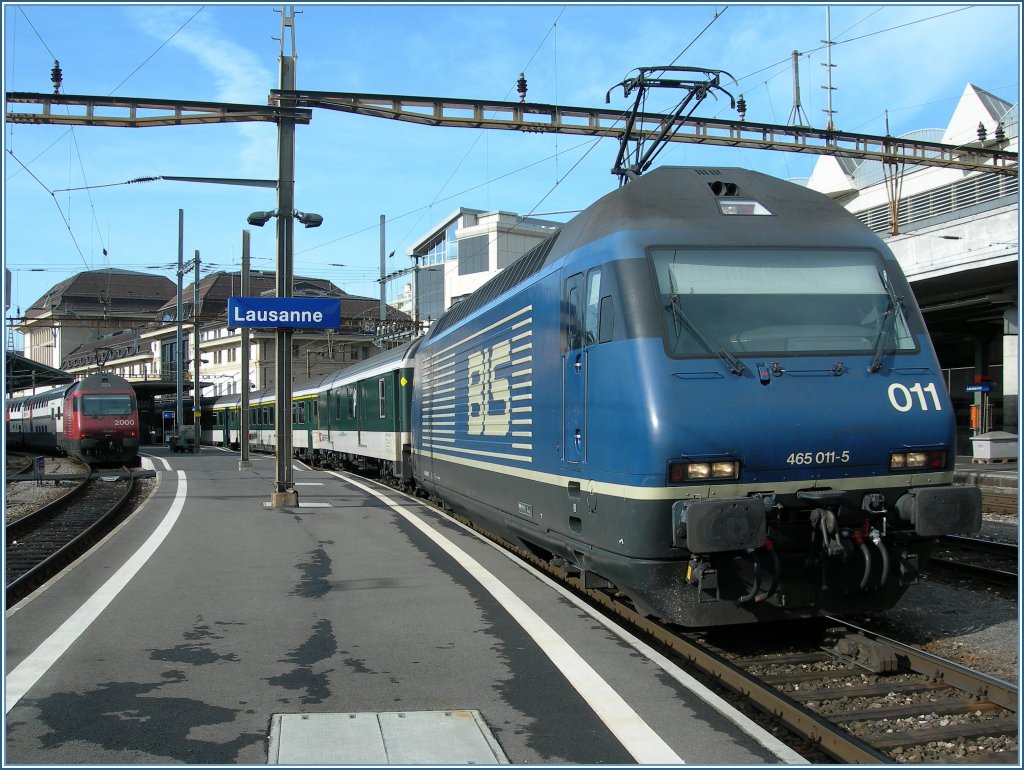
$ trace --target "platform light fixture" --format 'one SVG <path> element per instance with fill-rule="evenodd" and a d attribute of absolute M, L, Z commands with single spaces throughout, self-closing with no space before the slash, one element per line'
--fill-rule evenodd
<path fill-rule="evenodd" d="M 276 209 L 272 211 L 257 211 L 250 214 L 247 219 L 248 224 L 261 227 L 265 225 L 271 218 L 277 215 Z"/>
<path fill-rule="evenodd" d="M 323 217 L 315 213 L 308 213 L 295 210 L 292 212 L 292 216 L 307 228 L 312 228 L 319 227 L 323 222 Z M 263 227 L 270 219 L 278 216 L 278 212 L 276 209 L 272 211 L 256 211 L 251 213 L 247 218 L 247 223 L 254 226 Z"/>

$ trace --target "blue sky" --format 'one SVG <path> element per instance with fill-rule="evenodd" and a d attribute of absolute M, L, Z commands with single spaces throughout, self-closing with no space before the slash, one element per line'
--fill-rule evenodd
<path fill-rule="evenodd" d="M 790 52 L 800 50 L 802 107 L 816 128 L 825 125 L 825 5 L 800 4 L 421 4 L 296 4 L 297 84 L 304 89 L 515 101 L 518 73 L 526 71 L 529 101 L 603 108 L 605 93 L 638 66 L 677 64 L 727 70 L 740 82 L 729 90 L 745 96 L 748 121 L 787 123 L 794 96 Z M 276 176 L 276 127 L 265 123 L 130 129 L 11 125 L 5 126 L 3 257 L 13 274 L 11 312 L 23 311 L 56 283 L 84 270 L 114 267 L 176 275 L 179 207 L 185 211 L 185 259 L 199 249 L 205 270 L 240 270 L 241 237 L 249 212 L 275 208 L 274 190 L 170 182 L 124 185 L 127 180 L 154 175 L 267 178 Z M 408 247 L 457 206 L 535 214 L 579 210 L 614 188 L 615 141 L 580 137 L 418 126 L 319 110 L 310 124 L 296 128 L 296 208 L 324 216 L 320 229 L 296 228 L 295 274 L 328 278 L 350 293 L 377 296 L 380 214 L 387 217 L 388 271 L 406 268 Z M 3 3 L 5 90 L 49 92 L 53 59 L 61 61 L 64 93 L 148 97 L 266 104 L 269 90 L 278 86 L 279 4 L 192 5 Z M 1012 102 L 1019 102 L 1020 5 L 839 4 L 830 6 L 835 122 L 842 131 L 883 134 L 887 109 L 891 133 L 945 126 L 967 82 Z M 808 176 L 816 157 L 678 144 L 661 153 L 658 164 L 743 166 L 784 178 Z M 274 270 L 274 228 L 252 228 L 253 269 Z M 697 115 L 735 118 L 726 101 L 706 101 Z M 620 88 L 609 106 L 627 108 Z M 670 108 L 667 98 L 647 109 Z"/>

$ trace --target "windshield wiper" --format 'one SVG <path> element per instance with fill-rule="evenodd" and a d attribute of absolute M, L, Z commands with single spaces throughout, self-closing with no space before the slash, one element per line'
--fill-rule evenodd
<path fill-rule="evenodd" d="M 676 332 L 677 338 L 681 330 L 681 324 L 685 324 L 700 344 L 710 352 L 715 354 L 728 364 L 730 372 L 738 376 L 743 374 L 745 367 L 734 354 L 723 346 L 712 342 L 683 311 L 678 295 L 675 289 L 674 280 L 670 273 L 671 292 L 668 296 L 669 305 L 676 323 Z"/>
<path fill-rule="evenodd" d="M 887 343 L 897 320 L 902 314 L 904 302 L 902 296 L 897 295 L 889 282 L 886 271 L 882 270 L 879 274 L 880 278 L 889 298 L 888 306 L 883 317 L 883 322 L 874 349 L 874 355 L 871 363 L 868 368 L 868 373 L 875 373 L 880 369 Z"/>

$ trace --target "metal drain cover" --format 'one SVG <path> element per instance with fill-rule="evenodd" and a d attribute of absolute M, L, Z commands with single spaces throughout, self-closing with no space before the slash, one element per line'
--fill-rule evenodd
<path fill-rule="evenodd" d="M 274 714 L 271 723 L 268 764 L 372 764 L 377 765 L 508 764 L 507 758 L 478 712 L 473 709 L 421 712 Z"/>

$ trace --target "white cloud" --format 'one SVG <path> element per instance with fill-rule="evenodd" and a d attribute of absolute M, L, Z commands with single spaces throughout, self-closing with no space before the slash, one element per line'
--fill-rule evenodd
<path fill-rule="evenodd" d="M 214 92 L 194 98 L 234 103 L 265 104 L 270 89 L 277 86 L 276 73 L 265 64 L 267 56 L 253 52 L 234 42 L 221 31 L 212 17 L 202 12 L 189 22 L 193 8 L 155 7 L 131 9 L 132 17 L 137 27 L 155 40 L 167 41 L 167 47 L 185 54 L 209 77 Z M 240 123 L 233 128 L 241 138 L 236 147 L 241 174 L 267 173 L 276 157 L 276 134 L 259 125 Z"/>

